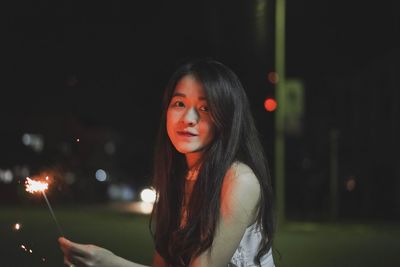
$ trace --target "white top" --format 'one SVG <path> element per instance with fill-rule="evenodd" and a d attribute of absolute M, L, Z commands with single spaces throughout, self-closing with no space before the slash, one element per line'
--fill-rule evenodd
<path fill-rule="evenodd" d="M 262 236 L 260 228 L 256 222 L 247 228 L 240 242 L 239 246 L 236 250 L 227 267 L 250 267 L 255 266 L 254 259 L 257 254 L 259 247 L 260 241 L 262 240 Z M 261 257 L 260 262 L 262 267 L 275 267 L 272 255 L 271 248 L 266 254 Z"/>

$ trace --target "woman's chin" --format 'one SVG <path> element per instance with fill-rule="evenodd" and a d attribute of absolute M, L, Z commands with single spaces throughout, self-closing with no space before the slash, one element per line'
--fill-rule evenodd
<path fill-rule="evenodd" d="M 196 146 L 178 146 L 180 147 L 176 147 L 176 149 L 179 153 L 186 154 L 195 153 L 200 151 L 198 150 L 202 150 Z"/>

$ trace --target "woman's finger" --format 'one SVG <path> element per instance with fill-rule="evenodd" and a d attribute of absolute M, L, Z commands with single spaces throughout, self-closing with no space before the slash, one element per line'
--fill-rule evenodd
<path fill-rule="evenodd" d="M 64 259 L 64 263 L 65 263 L 67 267 L 87 267 L 88 265 L 87 259 L 83 258 L 79 256 L 71 256 L 69 257 L 65 256 Z"/>
<path fill-rule="evenodd" d="M 78 256 L 83 257 L 83 258 L 88 256 L 87 247 L 87 245 L 83 245 L 81 244 L 75 243 L 63 237 L 60 237 L 58 240 L 62 251 L 65 253 L 63 254 L 72 255 L 70 254 Z"/>
<path fill-rule="evenodd" d="M 64 256 L 64 262 L 65 266 L 70 266 L 73 264 L 68 260 L 67 256 Z"/>
<path fill-rule="evenodd" d="M 78 267 L 78 265 L 73 264 L 68 258 L 67 256 L 64 256 L 64 263 L 65 267 Z"/>

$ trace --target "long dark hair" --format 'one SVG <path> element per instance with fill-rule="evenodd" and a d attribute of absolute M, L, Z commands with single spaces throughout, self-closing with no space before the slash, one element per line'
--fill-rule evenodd
<path fill-rule="evenodd" d="M 243 162 L 251 168 L 258 179 L 261 189 L 261 195 L 257 217 L 257 223 L 262 225 L 262 241 L 257 255 L 253 261 L 260 265 L 260 258 L 271 248 L 275 229 L 275 222 L 273 212 L 273 198 L 268 165 L 263 151 L 249 106 L 248 100 L 242 85 L 236 75 L 227 67 L 221 63 L 210 59 L 202 59 L 188 62 L 177 69 L 168 82 L 163 99 L 163 106 L 160 125 L 154 159 L 154 184 L 157 194 L 157 198 L 151 217 L 150 223 L 156 250 L 170 266 L 188 266 L 191 260 L 206 250 L 212 245 L 217 224 L 219 219 L 221 190 L 224 177 L 227 171 L 235 161 Z M 188 168 L 184 155 L 178 152 L 173 146 L 167 135 L 166 126 L 166 112 L 176 85 L 180 79 L 187 75 L 192 75 L 203 87 L 209 107 L 211 117 L 216 127 L 215 138 L 204 153 L 201 167 L 188 204 L 187 224 L 180 228 L 181 212 L 183 202 L 185 178 Z"/>

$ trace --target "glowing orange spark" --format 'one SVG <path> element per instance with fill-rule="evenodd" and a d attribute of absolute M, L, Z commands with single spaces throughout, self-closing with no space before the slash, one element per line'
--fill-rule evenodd
<path fill-rule="evenodd" d="M 26 188 L 26 191 L 32 193 L 39 192 L 43 192 L 48 189 L 48 183 L 33 180 L 28 177 L 27 176 L 25 184 Z M 46 180 L 48 180 L 48 177 L 46 177 Z"/>
<path fill-rule="evenodd" d="M 21 224 L 17 223 L 14 225 L 14 229 L 16 230 L 20 230 L 21 226 Z"/>

